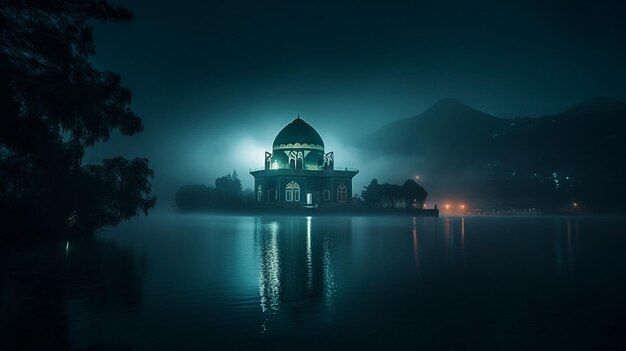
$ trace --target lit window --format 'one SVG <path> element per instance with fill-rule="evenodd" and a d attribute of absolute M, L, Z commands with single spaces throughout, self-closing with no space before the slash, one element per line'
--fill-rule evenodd
<path fill-rule="evenodd" d="M 337 189 L 337 202 L 347 202 L 347 189 L 345 185 L 341 183 Z"/>
<path fill-rule="evenodd" d="M 262 186 L 260 185 L 258 185 L 257 192 L 257 202 L 261 202 L 262 200 L 262 194 L 263 196 L 262 190 Z"/>
<path fill-rule="evenodd" d="M 286 185 L 285 196 L 285 201 L 290 201 L 288 202 L 294 201 L 299 202 L 300 200 L 300 187 L 298 183 L 292 181 Z"/>

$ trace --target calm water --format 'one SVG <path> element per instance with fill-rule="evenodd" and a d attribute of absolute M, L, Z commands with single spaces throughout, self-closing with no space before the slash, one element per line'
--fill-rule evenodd
<path fill-rule="evenodd" d="M 162 350 L 185 349 L 364 349 L 518 349 L 575 350 L 624 349 L 626 339 L 626 218 L 556 218 L 470 217 L 466 218 L 266 217 L 227 217 L 192 215 L 159 215 L 135 220 L 93 238 L 0 250 L 0 349 L 26 348 L 43 349 Z"/>

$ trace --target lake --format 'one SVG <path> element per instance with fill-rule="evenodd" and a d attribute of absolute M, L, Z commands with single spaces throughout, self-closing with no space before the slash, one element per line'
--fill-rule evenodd
<path fill-rule="evenodd" d="M 149 350 L 200 349 L 427 349 L 578 350 L 625 349 L 626 337 L 626 218 L 510 217 L 420 218 L 402 217 L 291 217 L 287 216 L 257 217 L 160 214 L 135 219 L 93 237 L 0 249 L 0 349 Z"/>

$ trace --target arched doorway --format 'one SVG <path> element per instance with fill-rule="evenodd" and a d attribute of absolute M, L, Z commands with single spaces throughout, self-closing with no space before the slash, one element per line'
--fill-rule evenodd
<path fill-rule="evenodd" d="M 344 184 L 340 184 L 337 189 L 337 202 L 347 202 L 347 188 Z"/>

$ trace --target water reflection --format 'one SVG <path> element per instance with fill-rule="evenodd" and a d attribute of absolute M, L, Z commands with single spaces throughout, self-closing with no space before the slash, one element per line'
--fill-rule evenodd
<path fill-rule="evenodd" d="M 109 329 L 124 327 L 125 321 L 130 326 L 129 314 L 135 311 L 140 303 L 143 279 L 146 268 L 146 260 L 135 257 L 133 253 L 112 243 L 93 238 L 85 238 L 72 241 L 44 243 L 21 247 L 3 248 L 0 257 L 0 349 L 78 349 L 84 347 L 95 347 L 110 349 L 126 348 L 131 342 L 131 336 L 108 333 Z M 103 320 L 96 325 L 87 321 L 99 318 L 107 314 L 109 323 Z"/>
<path fill-rule="evenodd" d="M 556 271 L 559 276 L 572 275 L 574 270 L 575 252 L 574 248 L 577 240 L 579 229 L 579 222 L 578 218 L 568 218 L 564 219 L 559 219 L 556 221 L 555 240 L 555 255 Z"/>
<path fill-rule="evenodd" d="M 624 219 L 479 217 L 428 218 L 396 217 L 274 217 L 270 218 L 199 216 L 164 217 L 150 217 L 108 237 L 121 245 L 105 240 L 66 241 L 30 247 L 0 249 L 0 350 L 27 349 L 135 349 L 148 350 L 195 349 L 416 349 L 511 349 L 564 349 L 573 350 L 624 349 L 626 274 Z M 150 258 L 150 274 L 146 275 L 146 263 L 138 251 Z"/>
<path fill-rule="evenodd" d="M 334 297 L 336 289 L 335 282 L 335 276 L 334 271 L 332 242 L 327 235 L 326 237 L 325 235 L 323 245 L 323 269 L 322 273 L 323 277 L 323 291 L 324 299 L 326 306 L 330 312 L 334 312 Z"/>
<path fill-rule="evenodd" d="M 461 246 L 463 251 L 464 251 L 465 245 L 465 219 L 463 216 L 461 219 Z"/>
<path fill-rule="evenodd" d="M 322 219 L 313 217 L 299 218 L 288 218 L 257 218 L 255 228 L 255 246 L 259 264 L 259 290 L 261 312 L 275 314 L 280 310 L 285 310 L 298 313 L 302 312 L 308 307 L 312 307 L 322 303 L 327 313 L 332 313 L 335 305 L 336 284 L 335 267 L 337 258 L 335 253 L 337 241 L 349 240 L 351 233 L 351 218 L 333 219 L 332 228 L 326 226 Z"/>
<path fill-rule="evenodd" d="M 312 219 L 309 215 L 307 218 L 307 234 L 306 232 L 307 238 L 306 246 L 307 260 L 307 287 L 309 291 L 312 291 L 313 285 L 313 275 L 312 256 L 311 233 L 311 223 Z"/>
<path fill-rule="evenodd" d="M 279 309 L 279 299 L 281 284 L 280 275 L 281 273 L 280 260 L 278 249 L 278 233 L 279 227 L 278 223 L 274 221 L 264 225 L 259 224 L 260 219 L 257 219 L 257 251 L 260 255 L 260 273 L 259 278 L 260 298 L 262 311 L 264 312 L 269 308 L 275 311 Z M 265 240 L 258 240 L 262 238 Z"/>
<path fill-rule="evenodd" d="M 419 248 L 419 244 L 417 232 L 417 228 L 416 217 L 412 217 L 412 236 L 413 252 L 415 263 L 416 272 L 419 277 L 420 273 L 420 269 Z"/>
<path fill-rule="evenodd" d="M 445 252 L 445 257 L 450 263 L 454 262 L 458 265 L 462 267 L 465 265 L 465 217 L 445 217 L 443 220 L 443 224 Z"/>

